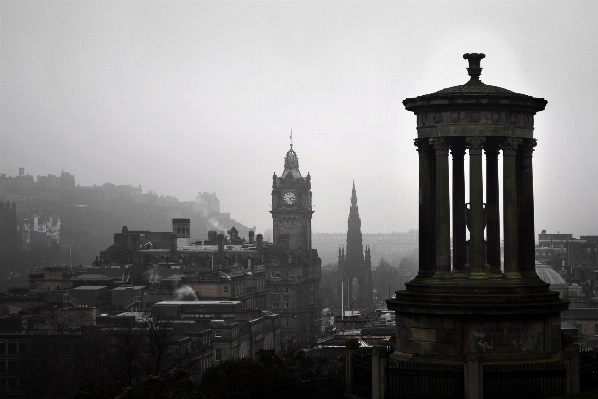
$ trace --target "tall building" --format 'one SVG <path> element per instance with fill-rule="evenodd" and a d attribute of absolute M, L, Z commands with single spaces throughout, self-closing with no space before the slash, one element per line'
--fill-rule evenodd
<path fill-rule="evenodd" d="M 292 146 L 285 156 L 284 170 L 281 176 L 273 175 L 272 195 L 273 245 L 267 248 L 265 259 L 269 310 L 281 315 L 282 332 L 284 339 L 292 339 L 307 344 L 313 342 L 319 333 L 317 322 L 321 308 L 321 301 L 319 297 L 319 284 L 321 276 L 321 262 L 316 249 L 312 249 L 311 234 L 312 203 L 311 180 L 309 173 L 303 178 L 300 172 L 298 158 Z"/>
<path fill-rule="evenodd" d="M 353 184 L 350 210 L 348 220 L 348 226 L 346 242 L 346 253 L 344 248 L 339 248 L 338 270 L 341 281 L 346 282 L 348 310 L 365 309 L 369 309 L 372 305 L 372 295 L 373 291 L 372 284 L 371 256 L 369 247 L 366 246 L 364 257 L 364 250 L 361 229 L 361 221 L 358 210 L 356 191 L 354 182 Z"/>
<path fill-rule="evenodd" d="M 279 177 L 273 175 L 272 197 L 273 237 L 274 244 L 278 242 L 281 235 L 288 235 L 289 249 L 311 251 L 311 231 L 312 205 L 311 180 L 309 172 L 306 177 L 302 177 L 299 168 L 298 157 L 292 147 L 286 154 L 283 174 Z"/>

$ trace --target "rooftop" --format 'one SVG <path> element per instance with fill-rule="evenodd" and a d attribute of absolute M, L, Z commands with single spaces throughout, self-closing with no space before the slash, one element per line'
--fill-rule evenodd
<path fill-rule="evenodd" d="M 536 272 L 540 278 L 545 282 L 549 284 L 551 289 L 566 288 L 568 286 L 564 279 L 554 270 L 548 266 L 536 263 Z"/>

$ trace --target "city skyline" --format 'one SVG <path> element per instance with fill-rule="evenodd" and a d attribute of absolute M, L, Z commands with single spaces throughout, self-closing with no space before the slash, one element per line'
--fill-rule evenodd
<path fill-rule="evenodd" d="M 271 176 L 282 172 L 291 132 L 302 175 L 312 175 L 314 213 L 313 232 L 345 232 L 352 180 L 357 187 L 363 232 L 384 233 L 417 229 L 418 185 L 414 119 L 400 104 L 405 99 L 467 82 L 465 52 L 484 52 L 482 82 L 549 100 L 546 110 L 535 121 L 538 144 L 535 154 L 536 231 L 570 231 L 576 235 L 595 234 L 597 192 L 590 188 L 597 143 L 590 138 L 592 110 L 597 81 L 593 75 L 591 50 L 597 45 L 596 3 L 470 2 L 417 3 L 413 2 L 302 3 L 124 2 L 86 3 L 0 2 L 0 173 L 16 175 L 19 166 L 33 175 L 69 171 L 81 185 L 128 184 L 192 202 L 199 191 L 216 192 L 223 210 L 245 225 L 256 225 L 258 232 L 271 228 L 270 204 Z"/>

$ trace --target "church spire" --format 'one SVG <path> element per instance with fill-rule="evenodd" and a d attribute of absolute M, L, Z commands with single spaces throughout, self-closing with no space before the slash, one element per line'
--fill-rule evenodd
<path fill-rule="evenodd" d="M 353 182 L 351 202 L 350 210 L 348 220 L 347 243 L 347 250 L 346 255 L 347 259 L 355 259 L 358 265 L 363 259 L 363 246 L 361 228 L 361 222 L 358 210 L 356 191 L 354 182 Z"/>

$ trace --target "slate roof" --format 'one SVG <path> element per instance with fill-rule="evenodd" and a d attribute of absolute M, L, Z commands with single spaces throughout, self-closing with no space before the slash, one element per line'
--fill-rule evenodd
<path fill-rule="evenodd" d="M 85 273 L 71 279 L 72 280 L 111 280 L 114 279 L 104 274 L 98 273 Z"/>

